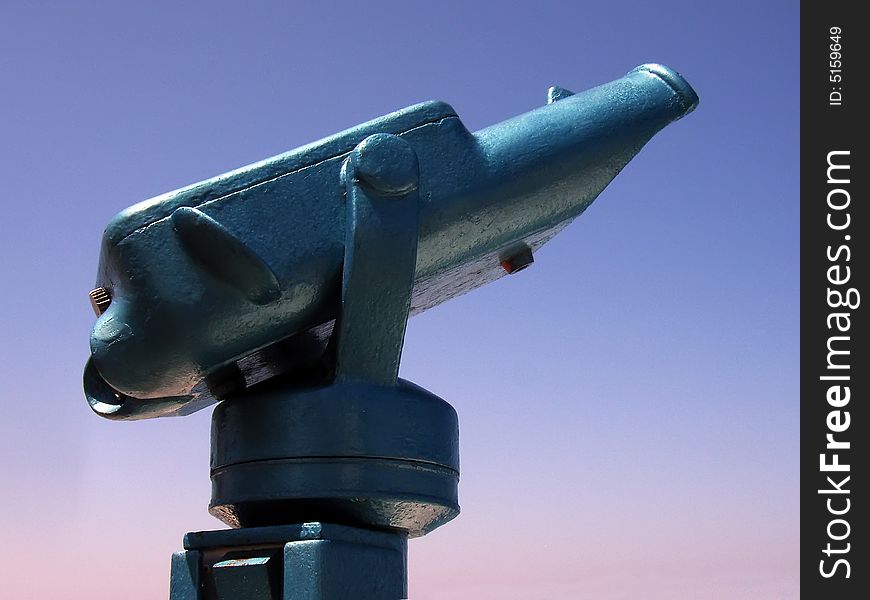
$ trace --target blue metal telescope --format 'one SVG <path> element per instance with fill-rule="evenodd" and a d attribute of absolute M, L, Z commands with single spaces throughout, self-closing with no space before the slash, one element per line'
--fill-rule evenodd
<path fill-rule="evenodd" d="M 532 264 L 534 252 L 583 212 L 656 132 L 695 109 L 699 97 L 680 75 L 663 65 L 646 64 L 611 82 L 579 94 L 551 87 L 547 105 L 472 134 L 448 104 L 431 101 L 386 115 L 315 143 L 141 203 L 118 214 L 105 229 L 96 285 L 90 296 L 98 317 L 90 338 L 91 356 L 84 373 L 85 394 L 92 409 L 102 417 L 124 420 L 188 414 L 216 402 L 212 433 L 212 513 L 239 530 L 188 534 L 184 551 L 173 558 L 173 600 L 224 598 L 324 599 L 405 597 L 406 539 L 426 533 L 458 515 L 458 420 L 451 406 L 438 397 L 397 377 L 407 317 Z"/>

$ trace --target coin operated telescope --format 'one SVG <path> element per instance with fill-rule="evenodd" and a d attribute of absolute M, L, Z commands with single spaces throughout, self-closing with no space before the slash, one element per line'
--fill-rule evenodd
<path fill-rule="evenodd" d="M 581 213 L 655 133 L 696 108 L 698 97 L 682 76 L 664 66 L 648 63 L 617 80 L 579 94 L 551 87 L 546 106 L 471 134 L 448 104 L 432 101 L 398 111 L 298 149 L 133 206 L 117 215 L 105 229 L 96 288 L 90 296 L 98 317 L 90 338 L 91 356 L 84 373 L 85 396 L 94 412 L 109 419 L 128 420 L 190 414 L 214 403 L 211 438 L 211 513 L 232 529 L 186 534 L 183 551 L 172 556 L 170 600 L 395 600 L 407 597 L 407 539 L 426 534 L 457 516 L 459 468 L 458 419 L 451 405 L 433 394 L 397 377 L 407 318 L 533 263 L 533 253 Z"/>

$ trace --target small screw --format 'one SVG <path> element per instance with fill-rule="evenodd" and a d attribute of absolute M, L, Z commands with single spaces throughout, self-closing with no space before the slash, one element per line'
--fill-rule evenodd
<path fill-rule="evenodd" d="M 104 287 L 99 287 L 92 290 L 88 293 L 93 310 L 98 317 L 104 313 L 110 305 L 112 300 L 111 295 L 108 289 Z"/>
<path fill-rule="evenodd" d="M 525 246 L 524 248 L 507 258 L 501 261 L 501 265 L 507 274 L 514 274 L 530 266 L 534 261 L 533 255 L 531 249 Z"/>

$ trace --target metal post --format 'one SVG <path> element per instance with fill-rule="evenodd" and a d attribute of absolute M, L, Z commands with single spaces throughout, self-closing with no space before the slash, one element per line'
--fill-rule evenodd
<path fill-rule="evenodd" d="M 387 532 L 321 523 L 307 523 L 298 525 L 189 533 L 184 538 L 184 550 L 172 556 L 170 600 L 357 600 L 362 598 L 374 600 L 394 600 L 407 598 L 407 536 L 399 532 Z"/>

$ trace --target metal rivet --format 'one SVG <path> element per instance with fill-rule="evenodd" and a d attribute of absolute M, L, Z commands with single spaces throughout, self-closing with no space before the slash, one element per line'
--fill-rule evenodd
<path fill-rule="evenodd" d="M 93 310 L 98 317 L 105 312 L 111 303 L 112 300 L 111 295 L 108 289 L 104 287 L 99 287 L 92 290 L 88 293 Z"/>
<path fill-rule="evenodd" d="M 404 196 L 416 189 L 419 181 L 419 170 L 416 153 L 407 141 L 395 135 L 385 134 L 375 134 L 368 137 L 359 144 L 354 151 L 356 155 L 356 176 L 373 188 L 381 195 Z"/>

